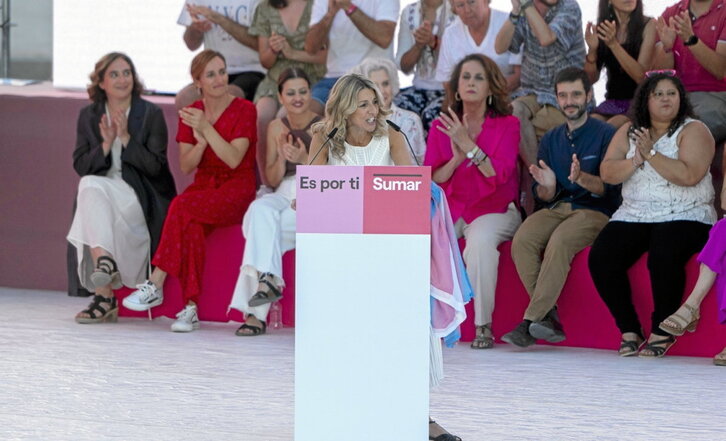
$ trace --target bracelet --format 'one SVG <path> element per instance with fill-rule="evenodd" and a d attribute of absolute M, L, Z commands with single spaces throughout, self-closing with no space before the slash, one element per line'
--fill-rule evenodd
<path fill-rule="evenodd" d="M 517 24 L 521 16 L 521 11 L 520 14 L 515 14 L 512 12 L 511 11 L 509 15 L 509 19 L 513 24 Z"/>
<path fill-rule="evenodd" d="M 345 13 L 347 16 L 351 16 L 358 8 L 355 4 L 351 3 L 351 5 L 347 10 L 346 8 Z"/>

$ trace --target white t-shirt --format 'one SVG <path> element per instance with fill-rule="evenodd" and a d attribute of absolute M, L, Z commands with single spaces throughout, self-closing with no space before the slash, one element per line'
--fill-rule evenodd
<path fill-rule="evenodd" d="M 327 60 L 327 69 L 326 78 L 337 78 L 343 75 L 362 62 L 365 58 L 372 57 L 385 58 L 393 60 L 393 40 L 388 48 L 383 49 L 374 43 L 361 33 L 343 10 L 339 10 L 336 14 L 329 32 L 329 46 Z M 400 9 L 399 0 L 356 0 L 355 5 L 364 13 L 376 21 L 389 21 L 397 23 Z M 328 0 L 314 0 L 310 23 L 311 27 L 321 21 L 328 9 Z"/>
<path fill-rule="evenodd" d="M 492 59 L 499 67 L 505 77 L 513 73 L 513 65 L 521 65 L 522 54 L 515 54 L 508 52 L 498 55 L 495 50 L 495 39 L 500 29 L 508 19 L 508 14 L 494 9 L 490 9 L 490 20 L 487 33 L 481 44 L 477 45 L 471 36 L 465 24 L 457 17 L 453 23 L 444 31 L 435 77 L 438 82 L 445 82 L 449 81 L 451 73 L 458 62 L 467 55 L 474 53 L 481 53 Z"/>
<path fill-rule="evenodd" d="M 258 52 L 240 43 L 218 25 L 214 24 L 212 28 L 204 34 L 203 44 L 205 49 L 213 49 L 223 54 L 226 60 L 228 74 L 235 74 L 248 71 L 266 72 L 260 63 Z M 256 8 L 261 0 L 186 0 L 179 17 L 177 23 L 185 27 L 191 25 L 192 19 L 186 8 L 187 3 L 200 6 L 205 6 L 247 27 L 251 26 Z"/>

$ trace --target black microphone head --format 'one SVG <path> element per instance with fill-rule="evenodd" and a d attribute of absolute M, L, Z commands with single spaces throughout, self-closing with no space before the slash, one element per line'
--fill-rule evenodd
<path fill-rule="evenodd" d="M 401 132 L 401 128 L 395 123 L 389 120 L 386 120 L 386 123 L 396 131 L 399 132 Z"/>
<path fill-rule="evenodd" d="M 336 128 L 335 126 L 329 133 L 327 137 L 329 139 L 333 137 L 334 137 L 338 130 L 337 126 Z"/>

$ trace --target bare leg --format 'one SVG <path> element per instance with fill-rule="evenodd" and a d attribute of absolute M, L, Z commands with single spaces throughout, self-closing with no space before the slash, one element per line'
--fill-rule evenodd
<path fill-rule="evenodd" d="M 95 288 L 94 293 L 97 295 L 102 296 L 109 300 L 106 302 L 102 302 L 101 305 L 103 307 L 109 308 L 114 294 L 110 283 L 106 285 Z M 113 257 L 105 249 L 98 247 L 89 249 L 95 266 L 97 262 L 99 257 L 104 256 Z M 91 314 L 87 312 L 81 311 L 76 316 L 76 318 L 91 318 Z"/>
<path fill-rule="evenodd" d="M 606 116 L 596 113 L 591 113 L 590 116 L 591 118 L 596 119 L 602 121 L 607 121 L 608 118 Z"/>
<path fill-rule="evenodd" d="M 682 335 L 685 331 L 687 327 L 693 323 L 694 328 L 688 328 L 693 331 L 699 315 L 698 311 L 703 300 L 710 290 L 714 283 L 717 275 L 706 264 L 701 264 L 699 268 L 699 276 L 693 289 L 684 303 L 676 312 L 667 318 L 660 324 L 660 328 L 674 335 Z"/>
<path fill-rule="evenodd" d="M 154 284 L 157 288 L 162 288 L 164 284 L 167 274 L 166 272 L 162 270 L 157 266 L 152 272 L 149 278 L 149 281 Z"/>
<path fill-rule="evenodd" d="M 684 303 L 688 304 L 696 308 L 699 308 L 701 303 L 712 287 L 716 279 L 717 274 L 704 264 L 701 264 L 699 268 L 699 276 L 693 289 Z"/>
<path fill-rule="evenodd" d="M 268 181 L 266 176 L 267 140 L 267 130 L 269 123 L 273 120 L 278 109 L 278 105 L 277 100 L 271 97 L 264 97 L 259 99 L 256 105 L 257 111 L 257 133 L 259 134 L 257 142 L 256 160 L 259 173 L 264 185 L 268 185 Z"/>

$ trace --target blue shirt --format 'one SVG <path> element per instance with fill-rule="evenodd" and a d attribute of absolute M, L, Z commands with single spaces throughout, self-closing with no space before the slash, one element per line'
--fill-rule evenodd
<path fill-rule="evenodd" d="M 557 107 L 557 103 L 554 91 L 554 77 L 561 70 L 568 67 L 574 67 L 583 68 L 586 53 L 583 32 L 581 11 L 578 4 L 575 0 L 560 0 L 556 5 L 549 8 L 544 17 L 545 21 L 556 36 L 556 41 L 548 46 L 542 46 L 529 25 L 528 20 L 523 16 L 518 19 L 509 49 L 512 53 L 519 54 L 521 44 L 524 50 L 520 79 L 521 87 L 512 94 L 513 98 L 533 94 L 537 95 L 537 102 L 541 104 L 547 104 Z"/>
<path fill-rule="evenodd" d="M 590 209 L 599 211 L 609 216 L 620 206 L 620 186 L 603 185 L 606 193 L 602 196 L 590 192 L 579 185 L 568 180 L 572 161 L 572 154 L 576 153 L 582 171 L 595 176 L 600 176 L 600 165 L 610 142 L 616 131 L 614 127 L 602 121 L 589 117 L 582 126 L 570 132 L 566 123 L 545 133 L 541 141 L 538 153 L 538 161 L 543 160 L 554 172 L 557 180 L 555 196 L 551 201 L 544 201 L 548 208 L 552 208 L 561 202 L 571 202 L 573 209 Z M 538 184 L 535 181 L 534 193 L 537 198 L 536 188 Z"/>

